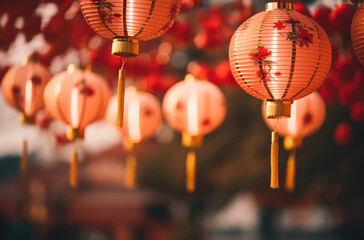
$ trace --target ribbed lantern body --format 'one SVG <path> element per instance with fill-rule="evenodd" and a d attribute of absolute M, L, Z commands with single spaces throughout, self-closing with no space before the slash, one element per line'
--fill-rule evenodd
<path fill-rule="evenodd" d="M 352 21 L 351 30 L 351 36 L 353 47 L 357 57 L 362 65 L 364 66 L 364 5 L 362 4 L 361 4 L 355 14 Z"/>
<path fill-rule="evenodd" d="M 193 136 L 199 136 L 208 134 L 219 126 L 225 118 L 227 110 L 226 105 L 226 101 L 224 96 L 219 88 L 213 84 L 207 81 L 203 81 L 195 80 L 191 81 L 187 80 L 188 81 L 181 81 L 170 88 L 166 93 L 163 100 L 162 109 L 167 122 L 177 131 Z"/>
<path fill-rule="evenodd" d="M 132 143 L 138 143 L 145 139 L 152 137 L 156 134 L 158 130 L 162 123 L 161 108 L 159 100 L 153 95 L 149 93 L 145 92 L 137 91 L 133 88 L 127 88 L 126 90 L 124 110 L 124 118 L 123 127 L 118 129 L 122 134 L 122 136 Z M 106 117 L 112 124 L 116 125 L 117 117 L 117 95 L 111 98 L 109 104 L 108 109 L 106 113 Z"/>
<path fill-rule="evenodd" d="M 103 118 L 105 113 L 110 96 L 110 88 L 104 79 L 100 76 L 90 71 L 85 71 L 77 69 L 64 71 L 53 77 L 46 87 L 44 94 L 44 98 L 46 110 L 57 120 L 71 126 L 75 129 L 84 129 L 87 125 Z"/>
<path fill-rule="evenodd" d="M 255 15 L 243 23 L 236 31 L 231 40 L 229 52 L 230 65 L 232 70 L 233 75 L 238 84 L 248 93 L 257 98 L 264 100 L 273 100 L 278 101 L 283 100 L 292 101 L 303 97 L 317 89 L 325 78 L 329 70 L 331 63 L 331 46 L 327 35 L 323 29 L 315 22 L 311 18 L 294 11 L 283 9 L 275 9 L 261 12 Z"/>
<path fill-rule="evenodd" d="M 29 62 L 26 65 L 18 67 L 12 67 L 6 74 L 2 82 L 2 90 L 4 97 L 9 104 L 24 114 L 28 117 L 33 117 L 37 111 L 43 107 L 43 95 L 44 89 L 49 80 L 50 80 L 51 76 L 47 69 L 42 65 L 38 63 Z"/>
<path fill-rule="evenodd" d="M 296 101 L 292 104 L 291 111 L 291 117 L 289 118 L 281 119 L 278 121 L 276 130 L 279 135 L 283 136 L 287 136 L 298 139 L 301 139 L 313 133 L 319 129 L 323 123 L 325 116 L 325 104 L 321 96 L 318 92 L 314 92 L 307 96 Z M 274 128 L 274 120 L 265 118 L 264 103 L 262 107 L 263 111 L 263 116 L 264 120 L 269 128 L 273 130 Z"/>
<path fill-rule="evenodd" d="M 81 10 L 88 24 L 100 35 L 110 39 L 115 37 L 128 38 L 140 40 L 147 40 L 157 38 L 166 32 L 173 24 L 180 9 L 180 0 L 79 0 Z"/>

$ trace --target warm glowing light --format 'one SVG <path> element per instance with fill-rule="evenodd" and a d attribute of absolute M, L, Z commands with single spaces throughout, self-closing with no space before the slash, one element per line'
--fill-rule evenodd
<path fill-rule="evenodd" d="M 191 135 L 198 135 L 199 130 L 198 127 L 198 96 L 196 92 L 197 91 L 192 90 L 190 93 L 190 95 L 187 101 L 187 125 L 188 133 Z"/>
<path fill-rule="evenodd" d="M 130 140 L 134 143 L 138 143 L 141 142 L 140 120 L 140 104 L 138 99 L 137 98 L 133 98 L 132 100 L 131 98 L 128 108 L 128 128 Z"/>
<path fill-rule="evenodd" d="M 71 103 L 70 101 L 71 107 L 71 124 L 73 128 L 77 128 L 79 123 L 78 109 L 79 99 L 79 95 L 78 88 L 76 87 L 74 88 L 72 88 L 71 95 Z"/>
<path fill-rule="evenodd" d="M 26 114 L 30 114 L 31 109 L 32 105 L 33 91 L 33 87 L 31 79 L 26 82 L 25 95 L 25 112 Z"/>

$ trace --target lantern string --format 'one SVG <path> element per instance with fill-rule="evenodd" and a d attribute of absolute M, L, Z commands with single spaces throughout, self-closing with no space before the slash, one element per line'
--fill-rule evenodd
<path fill-rule="evenodd" d="M 295 188 L 295 163 L 296 153 L 296 149 L 292 149 L 290 152 L 289 157 L 287 163 L 286 175 L 285 184 L 286 191 L 293 192 Z"/>
<path fill-rule="evenodd" d="M 279 149 L 278 144 L 278 135 L 276 131 L 278 120 L 279 119 L 274 119 L 274 131 L 272 132 L 271 139 L 271 174 L 270 187 L 273 189 L 279 188 L 278 168 L 278 153 Z"/>
<path fill-rule="evenodd" d="M 136 187 L 136 175 L 137 165 L 137 161 L 136 157 L 132 154 L 129 154 L 126 159 L 125 170 L 125 187 L 129 189 L 135 189 Z"/>
<path fill-rule="evenodd" d="M 77 175 L 78 161 L 77 144 L 77 138 L 74 142 L 74 149 L 72 155 L 70 170 L 70 185 L 72 188 L 76 188 L 77 186 Z"/>
<path fill-rule="evenodd" d="M 196 155 L 195 151 L 189 151 L 186 158 L 186 190 L 190 193 L 194 192 L 195 191 L 195 187 L 196 169 Z"/>

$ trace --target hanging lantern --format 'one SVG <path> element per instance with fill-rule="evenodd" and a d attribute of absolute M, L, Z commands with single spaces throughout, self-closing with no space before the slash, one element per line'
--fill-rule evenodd
<path fill-rule="evenodd" d="M 67 126 L 67 131 L 66 135 L 68 140 L 75 140 L 79 138 L 83 139 L 86 126 L 103 118 L 106 110 L 110 95 L 110 90 L 105 80 L 100 76 L 88 70 L 82 70 L 70 65 L 67 70 L 60 73 L 53 77 L 46 87 L 44 93 L 45 107 L 52 117 L 66 124 Z M 72 187 L 77 187 L 77 147 L 75 142 L 75 148 L 72 159 L 71 166 L 70 183 Z"/>
<path fill-rule="evenodd" d="M 266 4 L 266 11 L 258 13 L 246 21 L 237 29 L 232 38 L 230 45 L 229 56 L 231 69 L 237 83 L 248 93 L 255 97 L 265 101 L 267 118 L 277 119 L 290 117 L 290 107 L 292 102 L 309 94 L 318 88 L 328 73 L 331 63 L 331 49 L 330 42 L 326 33 L 319 25 L 310 18 L 295 11 L 292 3 L 284 2 L 275 2 Z M 271 158 L 271 188 L 278 188 L 278 141 L 277 134 L 273 130 L 272 135 Z"/>
<path fill-rule="evenodd" d="M 190 149 L 187 155 L 186 168 L 186 188 L 188 192 L 193 192 L 195 188 L 196 157 L 195 150 L 201 146 L 203 141 L 203 136 L 209 133 L 218 127 L 223 121 L 226 115 L 226 101 L 224 96 L 219 88 L 213 84 L 207 81 L 195 79 L 192 75 L 188 74 L 185 78 L 185 81 L 181 81 L 170 88 L 166 93 L 162 105 L 163 113 L 169 125 L 176 130 L 182 133 L 182 145 L 185 147 Z"/>
<path fill-rule="evenodd" d="M 284 148 L 290 151 L 289 157 L 287 164 L 285 188 L 289 191 L 293 191 L 295 187 L 295 160 L 296 150 L 300 148 L 302 144 L 302 139 L 318 130 L 323 123 L 325 116 L 325 104 L 321 96 L 318 92 L 313 92 L 307 96 L 296 101 L 292 104 L 291 117 L 287 119 L 282 119 L 277 123 L 276 130 L 279 135 L 284 137 Z M 263 107 L 263 117 L 268 127 L 273 131 L 275 127 L 274 119 L 268 119 L 264 117 L 265 113 L 264 104 Z"/>
<path fill-rule="evenodd" d="M 125 109 L 123 127 L 118 129 L 122 135 L 124 145 L 130 153 L 128 155 L 126 159 L 125 186 L 130 189 L 134 189 L 136 186 L 136 177 L 137 161 L 133 153 L 135 145 L 146 139 L 153 137 L 156 133 L 161 125 L 162 121 L 160 102 L 155 96 L 147 92 L 138 91 L 133 87 L 126 88 L 125 97 Z M 112 124 L 117 125 L 117 119 L 116 114 L 118 102 L 118 96 L 114 96 L 110 100 L 106 114 L 106 117 Z"/>
<path fill-rule="evenodd" d="M 10 68 L 4 77 L 2 83 L 2 90 L 5 100 L 13 107 L 21 113 L 21 123 L 28 124 L 34 123 L 37 111 L 43 108 L 43 92 L 45 87 L 51 76 L 47 69 L 41 64 L 33 62 L 26 62 L 23 66 Z M 23 138 L 23 148 L 21 162 L 21 168 L 22 172 L 26 172 L 27 168 L 27 139 Z"/>
<path fill-rule="evenodd" d="M 125 58 L 119 71 L 118 92 L 118 115 L 117 126 L 123 127 L 123 100 L 125 81 L 125 73 L 123 66 L 127 57 L 134 57 L 138 55 L 139 51 L 139 42 L 156 38 L 164 34 L 173 24 L 180 9 L 180 0 L 167 0 L 159 1 L 153 0 L 149 1 L 141 0 L 79 0 L 82 13 L 89 25 L 100 35 L 106 38 L 113 39 L 112 50 L 113 55 Z"/>
<path fill-rule="evenodd" d="M 351 29 L 351 36 L 353 47 L 354 50 L 358 59 L 363 66 L 364 66 L 364 34 L 363 36 L 364 30 L 363 24 L 364 20 L 364 6 L 362 3 L 357 10 L 352 20 Z"/>

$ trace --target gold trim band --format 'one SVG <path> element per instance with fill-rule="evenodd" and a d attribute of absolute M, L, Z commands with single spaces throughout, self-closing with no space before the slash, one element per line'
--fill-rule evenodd
<path fill-rule="evenodd" d="M 266 4 L 266 11 L 268 11 L 278 9 L 282 9 L 289 10 L 293 11 L 294 9 L 294 4 L 291 2 L 270 2 Z"/>
<path fill-rule="evenodd" d="M 115 38 L 113 39 L 112 48 L 112 55 L 114 55 L 120 57 L 136 57 L 139 53 L 139 41 L 135 39 L 127 38 Z"/>
<path fill-rule="evenodd" d="M 279 118 L 289 118 L 290 116 L 291 110 L 291 106 L 292 102 L 290 101 L 279 100 L 281 101 L 274 100 L 276 101 L 270 100 L 265 100 L 265 104 L 266 116 L 268 118 L 278 119 Z"/>

